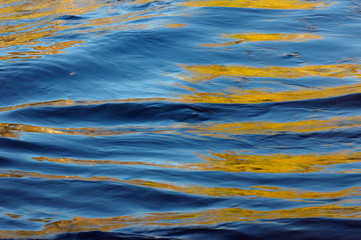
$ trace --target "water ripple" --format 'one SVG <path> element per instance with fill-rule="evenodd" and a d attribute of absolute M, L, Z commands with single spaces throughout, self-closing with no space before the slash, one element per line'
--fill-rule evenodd
<path fill-rule="evenodd" d="M 360 174 L 361 142 L 359 34 L 360 4 L 355 0 L 333 1 L 283 0 L 276 1 L 252 0 L 248 1 L 208 0 L 155 1 L 151 0 L 119 1 L 92 0 L 88 1 L 3 0 L 0 6 L 0 239 L 298 239 L 360 239 L 361 197 Z"/>

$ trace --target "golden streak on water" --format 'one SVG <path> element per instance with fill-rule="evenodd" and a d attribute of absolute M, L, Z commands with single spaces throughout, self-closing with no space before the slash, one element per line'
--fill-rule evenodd
<path fill-rule="evenodd" d="M 44 161 L 60 163 L 65 164 L 70 164 L 68 163 L 74 164 L 87 165 L 89 166 L 102 164 L 121 165 L 135 165 L 150 166 L 158 168 L 181 168 L 181 164 L 176 162 L 167 162 L 163 164 L 153 162 L 135 161 L 112 160 L 86 160 L 82 159 L 64 158 L 39 157 L 34 157 L 31 159 L 38 161 Z"/>
<path fill-rule="evenodd" d="M 336 198 L 345 198 L 355 196 L 361 196 L 361 189 L 357 187 L 350 188 L 338 191 L 332 192 L 325 192 L 305 191 L 296 189 L 265 186 L 254 186 L 250 189 L 244 189 L 233 187 L 210 187 L 194 185 L 177 185 L 168 183 L 164 183 L 152 181 L 147 181 L 140 179 L 134 180 L 128 180 L 123 182 L 135 185 L 162 189 L 175 191 L 183 193 L 215 197 L 262 197 L 282 199 L 291 200 L 302 201 L 306 201 Z"/>
<path fill-rule="evenodd" d="M 66 20 L 57 18 L 67 16 L 79 16 L 86 13 L 98 11 L 103 8 L 109 8 L 117 2 L 105 2 L 101 0 L 82 0 L 78 1 L 72 0 L 55 1 L 41 0 L 34 0 L 30 2 L 26 1 L 9 1 L 2 3 L 4 7 L 0 8 L 0 23 L 4 23 L 0 29 L 0 48 L 7 49 L 6 55 L 0 56 L 0 60 L 10 60 L 39 58 L 45 55 L 51 54 L 66 53 L 65 49 L 70 47 L 77 46 L 85 41 L 81 39 L 74 39 L 54 43 L 52 38 L 58 35 L 71 34 L 87 34 L 100 35 L 114 31 L 120 31 L 130 29 L 143 29 L 151 26 L 149 24 L 141 23 L 136 23 L 137 20 L 148 19 L 166 15 L 164 14 L 157 14 L 156 12 L 161 7 L 154 7 L 150 9 L 130 12 L 116 16 L 112 15 L 99 18 L 85 19 L 81 19 L 81 24 L 69 25 Z M 18 23 L 18 20 L 32 20 L 25 23 Z M 28 49 L 24 49 L 19 50 L 19 46 L 26 46 Z M 183 27 L 180 23 L 177 27 Z"/>
<path fill-rule="evenodd" d="M 315 119 L 292 122 L 250 122 L 210 123 L 208 122 L 204 124 L 178 124 L 167 127 L 148 128 L 143 126 L 116 127 L 115 129 L 90 127 L 78 128 L 56 128 L 40 126 L 34 126 L 22 124 L 8 123 L 0 123 L 0 137 L 13 138 L 19 139 L 21 134 L 25 132 L 32 133 L 45 133 L 52 134 L 75 135 L 79 135 L 91 137 L 98 136 L 111 136 L 127 134 L 143 133 L 176 134 L 181 132 L 185 132 L 201 136 L 205 136 L 225 138 L 231 138 L 235 135 L 254 134 L 259 134 L 268 135 L 288 132 L 292 133 L 296 132 L 299 133 L 323 131 L 340 130 L 347 128 L 354 128 L 361 127 L 361 116 L 354 116 L 352 117 L 335 117 L 330 119 L 322 120 Z"/>
<path fill-rule="evenodd" d="M 158 163 L 150 162 L 128 161 L 98 160 L 87 160 L 67 158 L 34 157 L 33 159 L 39 161 L 47 161 L 61 163 L 70 163 L 86 165 L 103 164 L 128 165 L 138 165 L 151 166 L 159 168 L 182 169 L 196 171 L 213 171 L 236 172 L 272 173 L 296 173 L 325 172 L 332 172 L 332 167 L 342 164 L 359 163 L 361 160 L 361 152 L 351 152 L 347 151 L 343 152 L 337 152 L 325 154 L 319 153 L 299 155 L 279 154 L 260 155 L 250 154 L 245 154 L 235 151 L 228 151 L 226 152 L 212 152 L 208 155 L 198 155 L 202 161 L 193 163 L 179 162 L 172 162 Z M 352 171 L 358 171 L 361 169 L 352 169 Z"/>
<path fill-rule="evenodd" d="M 64 176 L 66 175 L 53 175 L 22 171 L 10 170 L 1 170 L 0 177 L 5 178 L 13 177 L 14 178 L 22 178 L 26 177 L 37 178 L 41 178 L 55 180 L 69 180 L 92 181 L 100 181 L 117 182 L 158 189 L 169 190 L 187 194 L 200 195 L 214 197 L 264 197 L 308 202 L 313 200 L 317 200 L 335 198 L 345 198 L 355 196 L 361 196 L 361 189 L 357 187 L 350 188 L 332 192 L 323 192 L 307 191 L 290 188 L 285 188 L 269 186 L 254 186 L 250 189 L 243 189 L 235 187 L 211 187 L 195 185 L 183 185 L 143 180 L 142 179 L 128 180 L 121 180 L 117 178 L 104 176 L 98 177 Z"/>
<path fill-rule="evenodd" d="M 247 8 L 251 8 L 274 9 L 312 9 L 320 7 L 327 7 L 331 5 L 325 2 L 327 1 L 317 1 L 295 0 L 246 0 L 248 1 L 242 0 L 191 0 L 180 4 L 180 5 L 192 7 L 224 7 Z"/>
<path fill-rule="evenodd" d="M 185 131 L 196 134 L 215 137 L 232 137 L 232 135 L 253 134 L 260 134 L 264 135 L 284 133 L 300 133 L 313 132 L 326 131 L 341 130 L 347 128 L 357 128 L 361 127 L 361 116 L 355 116 L 351 117 L 335 117 L 325 120 L 311 119 L 313 120 L 305 120 L 293 122 L 268 122 L 264 121 L 252 122 L 248 122 L 212 123 L 193 125 L 195 124 L 186 124 L 180 125 Z"/>
<path fill-rule="evenodd" d="M 76 44 L 84 43 L 86 41 L 78 40 L 71 40 L 64 42 L 56 43 L 52 45 L 48 46 L 36 46 L 32 47 L 32 48 L 37 51 L 15 52 L 17 51 L 11 52 L 5 56 L 0 56 L 0 60 L 23 59 L 37 58 L 44 55 L 57 54 L 62 53 L 66 53 L 66 51 L 63 51 L 64 49 L 75 46 L 80 46 Z"/>
<path fill-rule="evenodd" d="M 95 218 L 75 217 L 71 220 L 62 220 L 51 223 L 45 225 L 42 230 L 34 231 L 21 230 L 19 231 L 0 231 L 0 238 L 7 238 L 45 237 L 49 235 L 74 232 L 101 231 L 110 231 L 131 226 L 142 226 L 143 228 L 150 227 L 169 227 L 192 226 L 220 224 L 226 222 L 250 222 L 281 219 L 314 218 L 327 218 L 350 219 L 357 219 L 361 217 L 360 212 L 361 206 L 342 206 L 335 204 L 328 204 L 328 205 L 276 210 L 270 211 L 262 211 L 249 209 L 235 208 L 230 208 L 212 209 L 201 211 L 178 212 L 156 213 L 149 213 L 142 216 L 122 216 L 103 218 Z"/>
<path fill-rule="evenodd" d="M 42 0 L 32 0 L 31 2 L 21 1 L 10 1 L 17 4 L 11 4 L 0 9 L 0 21 L 7 20 L 31 19 L 38 18 L 50 17 L 62 15 L 74 15 L 83 14 L 89 12 L 94 11 L 106 5 L 103 1 L 97 0 L 67 0 L 52 2 L 54 1 Z"/>
<path fill-rule="evenodd" d="M 169 23 L 171 24 L 166 24 L 165 27 L 174 28 L 181 28 L 187 26 L 186 24 L 182 23 Z"/>
<path fill-rule="evenodd" d="M 361 92 L 361 84 L 354 84 L 350 85 L 344 85 L 336 87 L 314 88 L 307 89 L 301 90 L 295 90 L 276 92 L 271 92 L 259 90 L 252 90 L 234 89 L 227 92 L 193 92 L 193 94 L 182 94 L 178 96 L 178 101 L 186 103 L 206 103 L 229 104 L 253 104 L 269 102 L 279 102 L 296 101 L 316 99 L 326 98 L 330 98 L 345 95 L 359 93 Z"/>
<path fill-rule="evenodd" d="M 235 77 L 258 78 L 284 78 L 286 79 L 310 77 L 324 77 L 343 78 L 350 77 L 361 78 L 361 64 L 334 64 L 332 65 L 307 65 L 299 67 L 287 67 L 277 66 L 259 67 L 237 66 L 215 65 L 179 65 L 191 73 L 189 77 L 184 77 L 184 80 L 192 81 L 195 82 L 205 80 L 209 80 L 220 77 L 225 78 Z"/>
<path fill-rule="evenodd" d="M 221 153 L 212 152 L 210 156 L 201 155 L 200 157 L 206 161 L 205 163 L 194 164 L 192 167 L 198 170 L 207 171 L 243 172 L 266 173 L 304 173 L 326 171 L 331 171 L 332 168 L 338 164 L 358 163 L 361 159 L 361 153 L 359 152 L 351 153 L 353 152 L 340 152 L 325 154 L 315 154 L 295 155 L 279 154 L 259 155 L 243 154 L 233 151 L 230 151 Z"/>
<path fill-rule="evenodd" d="M 2 4 L 19 3 L 0 8 L 0 22 L 25 19 L 40 19 L 34 25 L 22 24 L 9 24 L 0 29 L 0 33 L 5 35 L 0 37 L 0 47 L 29 46 L 29 51 L 15 50 L 4 56 L 0 56 L 0 60 L 37 58 L 45 55 L 63 53 L 70 47 L 79 46 L 84 40 L 67 40 L 63 42 L 50 43 L 44 40 L 70 30 L 74 33 L 97 33 L 101 31 L 146 28 L 146 24 L 128 24 L 133 21 L 158 17 L 165 15 L 153 13 L 158 8 L 126 14 L 122 16 L 91 19 L 84 24 L 64 27 L 64 20 L 54 20 L 52 16 L 76 15 L 92 12 L 109 4 L 99 0 L 68 0 L 60 1 L 34 0 L 30 3 L 16 0 L 4 0 Z M 183 226 L 219 224 L 227 222 L 270 220 L 285 218 L 337 218 L 356 219 L 360 218 L 361 206 L 328 205 L 266 211 L 236 208 L 210 209 L 202 211 L 156 213 L 149 213 L 143 216 L 123 216 L 104 218 L 95 218 L 75 217 L 71 220 L 60 220 L 50 223 L 48 219 L 36 219 L 45 223 L 43 230 L 31 231 L 0 231 L 0 238 L 11 238 L 44 237 L 55 234 L 84 231 L 109 231 L 125 227 L 140 225 L 145 226 Z M 99 164 L 140 165 L 161 168 L 183 169 L 195 171 L 251 172 L 258 173 L 304 173 L 328 171 L 335 165 L 360 162 L 361 153 L 341 152 L 322 154 L 289 155 L 285 154 L 254 155 L 231 151 L 227 152 L 212 152 L 208 155 L 199 155 L 203 162 L 191 163 L 172 162 L 163 164 L 148 162 L 37 157 L 31 159 L 38 161 L 46 161 L 67 164 L 95 165 Z M 360 116 L 346 118 L 338 117 L 325 120 L 307 120 L 287 123 L 263 122 L 214 123 L 209 126 L 203 124 L 197 125 L 185 124 L 166 129 L 162 128 L 155 130 L 140 128 L 134 130 L 93 128 L 56 128 L 7 123 L 0 123 L 0 137 L 18 138 L 21 132 L 94 136 L 114 135 L 143 132 L 164 133 L 182 131 L 203 136 L 226 137 L 237 134 L 273 134 L 281 132 L 295 132 L 328 131 L 348 127 L 361 127 Z M 194 185 L 182 185 L 138 179 L 130 180 L 121 180 L 115 177 L 101 176 L 88 177 L 64 175 L 55 175 L 13 170 L 1 170 L 0 178 L 41 178 L 54 180 L 105 181 L 129 184 L 190 194 L 218 197 L 262 197 L 304 201 L 344 198 L 360 196 L 360 188 L 354 187 L 332 192 L 319 192 L 269 186 L 254 186 L 250 189 L 231 187 L 213 187 Z M 130 102 L 152 102 L 219 103 L 255 103 L 306 100 L 314 98 L 331 97 L 361 92 L 361 83 L 336 87 L 328 87 L 276 92 L 257 90 L 234 89 L 227 92 L 196 92 L 179 95 L 175 98 L 160 98 L 72 101 L 74 100 L 61 100 L 46 102 L 32 103 L 0 108 L 0 112 L 37 107 L 59 107 Z M 182 66 L 192 74 L 184 79 L 195 83 L 220 77 L 231 78 L 245 77 L 290 78 L 317 77 L 350 78 L 360 78 L 360 64 L 339 64 L 295 67 L 257 67 L 210 65 Z M 285 0 L 210 0 L 208 1 L 188 1 L 180 5 L 195 7 L 230 7 L 276 9 L 311 9 L 328 6 L 325 2 L 317 1 Z M 322 38 L 311 34 L 272 34 L 249 33 L 227 35 L 223 37 L 238 39 L 238 41 L 205 46 L 222 46 L 255 41 L 305 41 Z M 185 27 L 182 23 L 164 25 L 173 28 Z M 22 215 L 7 213 L 10 218 L 21 218 Z M 134 4 L 150 2 L 147 0 L 138 0 Z"/>
<path fill-rule="evenodd" d="M 299 42 L 312 40 L 321 39 L 322 37 L 314 34 L 296 33 L 287 34 L 285 33 L 246 33 L 244 34 L 224 34 L 222 35 L 226 38 L 230 38 L 237 39 L 236 41 L 232 41 L 223 43 L 201 44 L 203 46 L 213 47 L 228 46 L 243 43 L 249 42 L 268 41 L 284 41 Z"/>
<path fill-rule="evenodd" d="M 344 85 L 335 87 L 313 88 L 301 90 L 274 92 L 270 92 L 259 90 L 253 90 L 233 89 L 228 92 L 197 92 L 193 89 L 193 94 L 181 94 L 177 95 L 177 98 L 136 98 L 124 99 L 102 100 L 92 100 L 74 101 L 69 99 L 67 100 L 59 100 L 44 102 L 39 102 L 23 104 L 0 108 L 0 112 L 12 111 L 29 108 L 44 107 L 63 107 L 87 105 L 97 105 L 111 103 L 121 103 L 138 102 L 142 103 L 151 102 L 171 102 L 194 103 L 207 103 L 230 104 L 247 104 L 271 102 L 278 102 L 295 101 L 334 97 L 357 93 L 361 93 L 361 84 L 351 84 L 349 85 Z M 185 87 L 187 89 L 191 88 Z"/>
<path fill-rule="evenodd" d="M 142 98 L 138 99 L 128 98 L 130 99 L 126 99 L 104 100 L 90 100 L 74 101 L 70 99 L 65 99 L 50 101 L 43 102 L 39 102 L 23 104 L 0 108 L 0 112 L 12 111 L 22 109 L 32 108 L 39 107 L 67 107 L 71 106 L 90 105 L 97 105 L 111 103 L 118 103 L 139 102 L 155 102 L 159 101 L 161 102 L 169 100 L 170 99 L 164 98 L 146 98 L 142 99 Z"/>
<path fill-rule="evenodd" d="M 232 79 L 239 78 L 265 78 L 292 79 L 311 77 L 348 78 L 355 78 L 357 79 L 361 77 L 361 64 L 334 64 L 332 65 L 308 65 L 297 67 L 283 67 L 279 66 L 259 67 L 237 66 L 213 65 L 180 65 L 190 73 L 181 79 L 199 84 L 205 81 L 209 81 L 218 78 L 228 78 Z M 294 101 L 333 97 L 361 92 L 361 83 L 345 85 L 331 87 L 300 88 L 296 90 L 280 91 L 268 91 L 256 89 L 248 89 L 234 88 L 218 92 L 199 92 L 195 89 L 186 86 L 178 85 L 194 93 L 191 94 L 181 94 L 177 96 L 179 101 L 187 103 L 226 103 L 251 104 L 269 102 L 277 102 Z"/>
<path fill-rule="evenodd" d="M 133 134 L 142 132 L 143 133 L 147 132 L 156 133 L 168 133 L 170 130 L 165 129 L 155 130 L 143 127 L 132 127 L 131 131 L 130 129 L 126 127 L 118 128 L 117 130 L 113 129 L 99 128 L 90 127 L 78 128 L 54 128 L 50 127 L 34 126 L 22 124 L 6 123 L 0 123 L 0 137 L 13 138 L 21 139 L 19 135 L 25 132 L 32 133 L 46 133 L 51 134 L 74 135 L 79 135 L 91 137 L 98 136 L 110 136 L 128 134 Z"/>
<path fill-rule="evenodd" d="M 36 46 L 32 49 L 49 47 L 44 39 L 45 38 L 56 36 L 60 34 L 60 31 L 66 30 L 68 27 L 61 25 L 65 22 L 61 20 L 55 20 L 56 17 L 67 15 L 77 15 L 97 10 L 105 4 L 98 0 L 80 1 L 69 0 L 59 1 L 34 0 L 30 2 L 24 1 L 7 1 L 5 7 L 0 8 L 0 22 L 5 23 L 0 30 L 0 34 L 7 34 L 0 37 L 0 48 L 4 48 L 15 47 L 15 51 L 9 52 L 8 55 L 0 56 L 0 60 L 21 59 L 37 58 L 40 55 L 44 55 L 49 54 L 49 52 L 37 51 L 38 52 L 16 51 L 20 45 L 29 46 Z M 54 45 L 60 47 L 61 50 L 75 45 L 75 44 L 84 41 L 78 40 L 55 43 Z M 24 20 L 34 20 L 26 23 L 17 23 L 18 20 Z M 50 54 L 55 54 L 55 51 L 50 51 Z"/>
<path fill-rule="evenodd" d="M 10 177 L 15 178 L 23 178 L 28 177 L 35 178 L 39 178 L 55 180 L 61 179 L 64 180 L 71 180 L 92 181 L 102 181 L 117 182 L 121 182 L 118 178 L 112 177 L 103 176 L 97 177 L 99 176 L 93 177 L 83 177 L 79 176 L 61 175 L 55 175 L 45 174 L 33 172 L 26 171 L 12 170 L 0 170 L 0 177 L 2 178 L 6 178 Z"/>

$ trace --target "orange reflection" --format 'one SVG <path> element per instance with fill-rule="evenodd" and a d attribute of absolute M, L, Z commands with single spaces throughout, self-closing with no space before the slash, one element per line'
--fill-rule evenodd
<path fill-rule="evenodd" d="M 330 205 L 305 207 L 301 208 L 284 209 L 269 211 L 262 211 L 249 209 L 235 208 L 230 208 L 212 209 L 201 211 L 179 212 L 155 213 L 149 213 L 142 216 L 122 216 L 103 218 L 95 218 L 75 217 L 71 220 L 62 220 L 44 225 L 43 230 L 31 231 L 27 230 L 13 231 L 0 231 L 0 238 L 16 238 L 39 237 L 44 237 L 50 235 L 73 232 L 90 231 L 109 231 L 130 226 L 155 227 L 171 227 L 188 226 L 207 225 L 220 224 L 230 222 L 242 222 L 240 221 L 253 222 L 263 220 L 271 220 L 293 218 L 339 218 L 356 219 L 361 217 L 361 206 L 342 206 L 334 204 Z"/>
<path fill-rule="evenodd" d="M 202 44 L 200 45 L 212 47 L 224 46 L 228 46 L 247 42 L 266 41 L 289 41 L 298 42 L 319 39 L 323 37 L 312 34 L 303 34 L 295 33 L 291 34 L 277 33 L 248 33 L 244 34 L 223 34 L 224 37 L 228 38 L 239 39 L 237 40 L 224 43 L 206 44 Z"/>
<path fill-rule="evenodd" d="M 194 7 L 225 7 L 248 8 L 252 8 L 275 9 L 313 9 L 319 7 L 325 7 L 330 5 L 320 1 L 316 1 L 292 0 L 250 0 L 246 1 L 242 0 L 201 0 L 191 0 L 180 5 Z"/>

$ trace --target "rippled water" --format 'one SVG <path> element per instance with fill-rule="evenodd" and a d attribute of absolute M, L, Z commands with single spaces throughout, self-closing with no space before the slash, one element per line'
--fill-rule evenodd
<path fill-rule="evenodd" d="M 361 64 L 360 59 L 361 3 L 356 0 L 318 1 L 310 0 L 133 0 L 1 0 L 0 8 L 0 239 L 287 239 L 361 239 Z"/>

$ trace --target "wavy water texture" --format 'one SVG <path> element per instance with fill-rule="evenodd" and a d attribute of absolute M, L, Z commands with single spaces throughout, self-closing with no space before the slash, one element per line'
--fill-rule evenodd
<path fill-rule="evenodd" d="M 71 232 L 92 231 L 110 231 L 116 229 L 123 228 L 130 225 L 157 226 L 165 226 L 204 225 L 213 225 L 225 222 L 241 222 L 254 221 L 262 219 L 271 220 L 281 217 L 286 219 L 311 217 L 309 218 L 341 218 L 345 215 L 349 215 L 349 219 L 359 218 L 359 207 L 344 207 L 336 205 L 327 205 L 317 209 L 312 207 L 293 209 L 268 211 L 258 211 L 247 209 L 234 208 L 220 209 L 213 209 L 202 212 L 191 212 L 183 213 L 179 212 L 167 213 L 157 213 L 149 214 L 143 217 L 121 216 L 101 219 L 97 218 L 88 218 L 76 217 L 72 220 L 67 220 L 55 222 L 51 224 L 47 224 L 43 230 L 37 231 L 2 232 L 1 236 L 12 238 L 47 235 Z"/>
<path fill-rule="evenodd" d="M 259 0 L 186 0 L 168 1 L 138 0 L 134 1 L 100 0 L 81 1 L 17 0 L 3 0 L 0 7 L 0 239 L 90 239 L 256 239 L 314 239 L 361 240 L 360 204 L 361 142 L 359 27 L 361 5 L 357 1 Z"/>
<path fill-rule="evenodd" d="M 177 133 L 185 132 L 199 135 L 200 136 L 209 136 L 225 138 L 243 134 L 276 134 L 288 132 L 291 133 L 300 133 L 341 130 L 346 129 L 355 129 L 361 127 L 361 116 L 354 116 L 352 117 L 336 117 L 325 120 L 312 119 L 314 120 L 305 120 L 294 122 L 245 122 L 223 123 L 214 123 L 210 122 L 203 124 L 196 125 L 192 124 L 183 124 L 173 125 L 166 127 L 158 127 L 154 128 L 139 126 L 121 126 L 114 128 L 97 128 L 93 127 L 75 128 L 56 128 L 40 126 L 35 126 L 20 124 L 4 123 L 0 123 L 0 136 L 10 138 L 15 138 L 20 139 L 22 133 L 44 133 L 53 134 L 76 135 L 80 135 L 92 137 L 97 136 L 107 136 L 129 134 L 140 133 Z"/>

